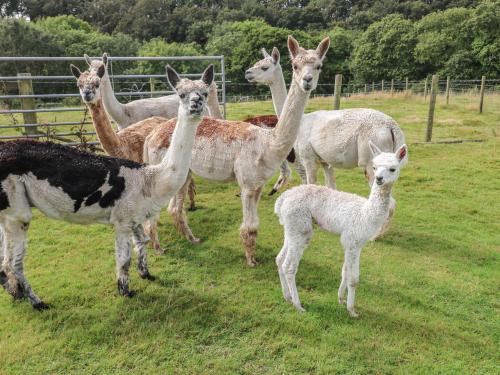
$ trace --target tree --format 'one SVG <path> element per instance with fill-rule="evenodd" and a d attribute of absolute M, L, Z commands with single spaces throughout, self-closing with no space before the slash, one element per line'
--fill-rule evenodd
<path fill-rule="evenodd" d="M 414 77 L 420 77 L 422 73 L 421 67 L 419 67 L 414 58 L 413 53 L 417 40 L 412 21 L 406 20 L 401 15 L 390 15 L 377 22 L 373 23 L 360 37 L 357 41 L 352 58 L 351 69 L 356 79 L 362 81 L 368 81 L 395 78 L 400 80 L 407 76 Z"/>

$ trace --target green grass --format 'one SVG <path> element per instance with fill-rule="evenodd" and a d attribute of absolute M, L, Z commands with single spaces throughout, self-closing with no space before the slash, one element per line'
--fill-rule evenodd
<path fill-rule="evenodd" d="M 500 228 L 498 130 L 500 122 L 500 105 L 486 101 L 485 114 L 478 115 L 468 97 L 454 98 L 449 108 L 437 105 L 435 139 L 486 139 L 483 143 L 443 144 L 412 144 L 423 140 L 426 106 L 420 98 L 357 98 L 343 101 L 342 107 L 366 106 L 380 109 L 396 118 L 406 132 L 410 147 L 410 163 L 403 171 L 394 191 L 398 206 L 391 230 L 383 239 L 366 245 L 361 258 L 361 281 L 355 301 L 362 317 L 354 321 L 336 301 L 343 255 L 337 237 L 317 230 L 300 266 L 297 283 L 306 313 L 300 314 L 282 299 L 274 258 L 282 244 L 282 229 L 272 211 L 275 197 L 264 196 L 259 209 L 261 224 L 256 257 L 262 264 L 253 270 L 246 266 L 238 236 L 241 214 L 236 184 L 212 184 L 198 180 L 198 211 L 189 214 L 191 227 L 204 241 L 198 248 L 187 244 L 173 229 L 168 215 L 162 214 L 161 239 L 169 253 L 158 257 L 150 250 L 150 270 L 158 277 L 155 282 L 142 281 L 134 270 L 131 274 L 131 288 L 139 292 L 132 300 L 117 296 L 114 275 L 113 233 L 110 227 L 99 225 L 85 227 L 48 220 L 35 211 L 25 269 L 34 291 L 54 308 L 43 312 L 34 311 L 26 302 L 13 302 L 7 294 L 0 295 L 0 374 L 58 373 L 101 374 L 116 373 L 239 374 L 335 374 L 417 374 L 499 374 L 499 272 Z M 337 181 L 340 189 L 366 195 L 369 191 L 359 170 L 338 170 Z M 272 112 L 270 102 L 230 105 L 231 119 Z M 329 108 L 330 98 L 313 100 L 309 109 Z"/>

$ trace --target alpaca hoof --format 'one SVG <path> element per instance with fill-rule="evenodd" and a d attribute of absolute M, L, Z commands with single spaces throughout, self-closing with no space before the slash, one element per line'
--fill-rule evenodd
<path fill-rule="evenodd" d="M 187 239 L 192 243 L 190 244 L 197 245 L 201 244 L 201 239 L 196 237 L 194 237 Z"/>
<path fill-rule="evenodd" d="M 274 195 L 277 191 L 277 190 L 273 188 L 268 194 L 268 196 L 270 196 Z"/>
<path fill-rule="evenodd" d="M 161 255 L 165 254 L 166 251 L 167 250 L 160 247 L 155 247 L 155 251 L 156 255 Z"/>
<path fill-rule="evenodd" d="M 353 308 L 352 310 L 348 310 L 349 315 L 353 318 L 358 318 L 359 316 L 359 315 Z"/>
<path fill-rule="evenodd" d="M 130 298 L 134 297 L 136 294 L 136 292 L 134 291 L 129 291 L 125 294 L 124 295 L 125 297 Z"/>
<path fill-rule="evenodd" d="M 48 304 L 47 304 L 42 301 L 39 302 L 32 305 L 34 309 L 38 310 L 39 311 L 50 309 L 51 306 Z"/>
<path fill-rule="evenodd" d="M 295 307 L 297 311 L 301 312 L 302 313 L 307 311 L 299 304 L 300 305 L 294 305 L 294 307 Z"/>
<path fill-rule="evenodd" d="M 140 277 L 143 279 L 147 280 L 152 281 L 156 280 L 156 277 L 152 275 L 148 272 L 145 274 L 140 274 Z"/>
<path fill-rule="evenodd" d="M 254 267 L 258 265 L 258 263 L 255 259 L 254 257 L 250 257 L 246 259 L 247 265 L 251 267 Z"/>

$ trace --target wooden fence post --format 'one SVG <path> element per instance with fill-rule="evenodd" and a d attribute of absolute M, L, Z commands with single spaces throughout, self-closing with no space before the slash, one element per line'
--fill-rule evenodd
<path fill-rule="evenodd" d="M 31 79 L 18 79 L 18 85 L 19 95 L 33 95 L 33 88 Z M 21 108 L 24 110 L 31 110 L 35 109 L 35 102 L 34 98 L 21 98 Z M 24 124 L 37 124 L 37 117 L 36 112 L 29 112 L 27 113 L 23 113 Z M 25 128 L 25 134 L 28 135 L 35 134 L 39 133 L 36 126 L 29 126 Z M 18 73 L 17 77 L 31 77 L 31 73 Z"/>
<path fill-rule="evenodd" d="M 390 90 L 391 96 L 393 95 L 394 91 L 394 79 L 391 79 L 391 86 Z"/>
<path fill-rule="evenodd" d="M 150 94 L 151 92 L 150 96 L 153 97 L 153 93 L 155 90 L 155 82 L 154 78 L 150 77 L 149 79 L 150 87 Z"/>
<path fill-rule="evenodd" d="M 446 87 L 446 105 L 450 104 L 449 103 L 450 87 L 450 76 L 447 76 Z"/>
<path fill-rule="evenodd" d="M 426 138 L 426 142 L 430 142 L 432 138 L 432 133 L 434 114 L 436 99 L 436 97 L 438 89 L 438 75 L 433 75 L 432 77 L 432 81 L 430 91 L 430 101 L 428 115 L 427 125 Z"/>
<path fill-rule="evenodd" d="M 428 83 L 428 77 L 425 78 L 424 89 L 424 103 L 426 100 L 427 93 Z"/>
<path fill-rule="evenodd" d="M 409 85 L 409 81 L 407 76 L 405 79 L 405 91 L 407 95 L 408 93 Z"/>
<path fill-rule="evenodd" d="M 367 85 L 365 82 L 364 87 L 364 93 L 367 94 Z"/>
<path fill-rule="evenodd" d="M 334 110 L 338 110 L 340 107 L 340 99 L 342 83 L 342 75 L 340 74 L 336 74 L 335 77 L 334 96 Z"/>
<path fill-rule="evenodd" d="M 483 75 L 481 81 L 480 96 L 479 113 L 482 113 L 483 111 L 483 104 L 484 98 L 485 84 L 486 76 Z"/>
<path fill-rule="evenodd" d="M 381 83 L 381 91 L 384 91 L 384 80 L 382 80 Z"/>
<path fill-rule="evenodd" d="M 375 84 L 373 80 L 372 82 L 372 92 L 376 91 L 375 90 Z"/>

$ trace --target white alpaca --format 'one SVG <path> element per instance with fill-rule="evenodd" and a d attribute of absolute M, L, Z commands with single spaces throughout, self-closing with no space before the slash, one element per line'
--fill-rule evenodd
<path fill-rule="evenodd" d="M 305 311 L 301 305 L 296 286 L 295 278 L 300 260 L 313 232 L 313 222 L 323 229 L 330 232 L 340 234 L 340 241 L 345 253 L 344 263 L 342 269 L 342 279 L 338 292 L 338 300 L 342 305 L 345 301 L 345 291 L 348 290 L 347 303 L 347 310 L 352 317 L 358 316 L 354 308 L 355 292 L 359 279 L 359 265 L 361 250 L 366 242 L 370 240 L 380 229 L 388 217 L 392 187 L 399 176 L 401 166 L 407 155 L 407 146 L 403 145 L 394 153 L 383 152 L 373 143 L 369 142 L 369 146 L 373 155 L 373 172 L 375 180 L 371 187 L 371 192 L 368 199 L 352 194 L 334 190 L 327 187 L 314 185 L 302 185 L 289 190 L 282 194 L 275 204 L 275 212 L 284 228 L 284 244 L 276 259 L 283 295 L 285 299 L 293 304 L 298 311 Z"/>
<path fill-rule="evenodd" d="M 364 168 L 369 185 L 373 183 L 373 175 L 370 163 L 372 158 L 368 145 L 369 141 L 375 143 L 384 151 L 393 152 L 405 142 L 404 134 L 396 122 L 390 117 L 376 110 L 359 108 L 333 111 L 320 111 L 304 114 L 297 139 L 294 146 L 296 157 L 295 166 L 304 183 L 315 183 L 318 166 L 322 166 L 325 173 L 326 185 L 332 188 L 336 188 L 333 168 L 353 168 L 358 166 Z M 251 82 L 269 85 L 271 91 L 276 114 L 280 115 L 286 96 L 286 88 L 280 63 L 280 55 L 278 49 L 274 47 L 271 56 L 263 49 L 264 58 L 256 63 L 245 74 L 246 79 Z M 273 190 L 278 190 L 286 181 L 278 180 Z"/>
<path fill-rule="evenodd" d="M 125 104 L 120 103 L 115 96 L 107 70 L 108 62 L 108 56 L 105 52 L 102 57 L 102 61 L 98 60 L 92 60 L 88 55 L 84 55 L 86 61 L 90 68 L 97 70 L 104 64 L 105 73 L 101 80 L 101 90 L 103 102 L 107 113 L 117 124 L 119 129 L 121 130 L 142 120 L 155 116 L 163 117 L 167 119 L 178 117 L 179 100 L 178 96 L 174 94 L 160 97 L 136 100 Z M 217 87 L 214 81 L 210 87 L 206 108 L 203 114 L 216 118 L 222 118 L 217 95 Z"/>
<path fill-rule="evenodd" d="M 149 239 L 144 232 L 142 224 L 145 220 L 156 216 L 185 182 L 189 169 L 196 130 L 201 121 L 209 86 L 213 78 L 213 67 L 209 66 L 205 72 L 201 81 L 182 80 L 172 68 L 167 67 L 167 74 L 170 83 L 179 96 L 179 114 L 169 151 L 158 165 L 148 166 L 128 160 L 102 156 L 80 151 L 70 147 L 51 143 L 19 140 L 0 144 L 0 230 L 3 234 L 0 275 L 0 283 L 14 298 L 27 298 L 35 309 L 48 308 L 33 291 L 24 275 L 23 264 L 27 240 L 27 232 L 32 216 L 31 207 L 35 207 L 48 217 L 80 224 L 100 223 L 114 226 L 116 239 L 115 247 L 118 290 L 121 295 L 133 296 L 128 286 L 128 275 L 131 258 L 132 241 L 135 242 L 138 258 L 138 270 L 141 278 L 152 279 L 148 269 L 145 247 Z M 86 72 L 79 74 L 78 81 L 81 94 L 90 102 L 98 102 L 99 96 L 92 88 L 93 76 Z"/>

